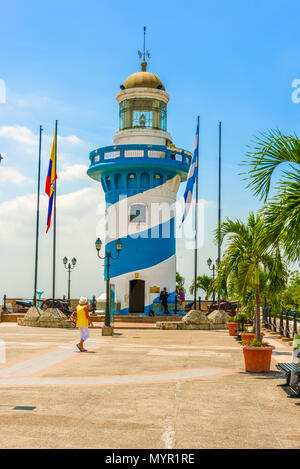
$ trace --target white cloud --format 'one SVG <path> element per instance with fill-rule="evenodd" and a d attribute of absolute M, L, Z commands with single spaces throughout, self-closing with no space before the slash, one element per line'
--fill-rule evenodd
<path fill-rule="evenodd" d="M 71 165 L 63 165 L 62 169 L 59 173 L 59 179 L 62 180 L 68 181 L 82 179 L 87 179 L 87 173 L 88 166 L 80 164 L 75 164 Z"/>
<path fill-rule="evenodd" d="M 27 145 L 36 145 L 38 141 L 38 136 L 33 134 L 33 133 L 29 128 L 22 126 L 1 126 L 0 129 L 0 137 L 10 139 L 18 143 L 24 144 Z"/>
<path fill-rule="evenodd" d="M 33 180 L 32 179 L 25 176 L 17 169 L 9 167 L 1 166 L 0 167 L 0 182 L 7 183 L 17 184 L 21 184 L 24 182 L 33 182 Z"/>
<path fill-rule="evenodd" d="M 38 144 L 39 136 L 34 134 L 28 127 L 22 126 L 0 126 L 0 137 L 9 139 L 21 144 L 33 146 Z M 83 143 L 81 139 L 74 135 L 68 136 L 64 136 L 58 135 L 58 141 L 64 143 L 68 143 L 77 145 L 78 144 Z M 49 136 L 45 135 L 44 138 L 52 142 L 54 136 Z"/>
<path fill-rule="evenodd" d="M 73 144 L 78 144 L 82 143 L 82 140 L 77 137 L 78 136 L 73 135 L 71 136 L 63 137 L 59 135 L 58 137 L 58 141 L 65 142 Z"/>
<path fill-rule="evenodd" d="M 61 260 L 64 256 L 71 258 L 75 256 L 79 261 L 72 276 L 72 287 L 73 295 L 86 296 L 99 295 L 103 290 L 103 264 L 97 257 L 94 242 L 97 237 L 96 228 L 99 217 L 96 213 L 97 205 L 104 200 L 104 195 L 97 184 L 68 194 L 57 196 L 57 294 L 59 298 L 66 293 L 67 285 L 67 276 Z M 6 293 L 10 296 L 17 296 L 30 297 L 32 293 L 35 244 L 36 214 L 36 194 L 30 194 L 0 203 L 0 243 L 1 247 L 0 260 L 0 265 L 5 265 L 9 268 L 0 270 L 0 296 Z M 40 206 L 40 230 L 38 288 L 45 290 L 45 295 L 51 295 L 52 275 L 52 252 L 53 234 L 52 227 L 46 235 L 46 222 L 48 206 L 48 197 L 42 194 Z"/>

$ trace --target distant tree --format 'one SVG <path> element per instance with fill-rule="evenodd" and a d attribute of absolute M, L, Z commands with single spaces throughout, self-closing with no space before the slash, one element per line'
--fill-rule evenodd
<path fill-rule="evenodd" d="M 176 272 L 176 289 L 180 289 L 184 291 L 184 292 L 186 291 L 184 287 L 185 280 L 184 277 L 181 276 L 179 272 Z"/>
<path fill-rule="evenodd" d="M 206 296 L 205 297 L 206 301 L 208 299 L 210 295 L 213 291 L 212 285 L 213 283 L 213 279 L 207 275 L 203 274 L 205 275 L 199 276 L 197 278 L 197 289 L 200 289 L 204 291 Z M 191 294 L 195 293 L 194 292 L 194 281 L 193 281 L 189 289 Z"/>
<path fill-rule="evenodd" d="M 283 307 L 293 309 L 300 310 L 300 273 L 299 271 L 295 271 L 290 275 L 288 285 L 286 289 L 284 291 L 281 296 L 281 304 Z"/>

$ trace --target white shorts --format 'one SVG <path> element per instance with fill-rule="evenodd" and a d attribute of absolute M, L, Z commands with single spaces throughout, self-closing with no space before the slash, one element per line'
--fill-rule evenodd
<path fill-rule="evenodd" d="M 86 341 L 89 336 L 89 330 L 88 326 L 86 326 L 79 328 L 80 330 L 80 339 Z"/>

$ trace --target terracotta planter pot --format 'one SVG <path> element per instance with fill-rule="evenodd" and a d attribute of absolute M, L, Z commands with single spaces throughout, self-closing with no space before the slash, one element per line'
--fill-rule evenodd
<path fill-rule="evenodd" d="M 238 323 L 236 322 L 227 322 L 229 333 L 230 336 L 237 336 L 237 334 L 234 329 L 236 329 L 238 327 Z"/>
<path fill-rule="evenodd" d="M 255 339 L 256 338 L 256 334 L 254 333 L 241 333 L 241 339 L 242 341 L 246 340 L 250 340 L 251 341 Z M 264 334 L 262 332 L 261 337 L 261 343 L 263 340 Z"/>
<path fill-rule="evenodd" d="M 252 372 L 256 373 L 263 372 L 269 372 L 270 370 L 272 351 L 275 347 L 271 346 L 259 347 L 250 346 L 246 345 L 248 346 L 243 346 L 243 351 L 245 363 L 245 370 L 248 372 Z"/>

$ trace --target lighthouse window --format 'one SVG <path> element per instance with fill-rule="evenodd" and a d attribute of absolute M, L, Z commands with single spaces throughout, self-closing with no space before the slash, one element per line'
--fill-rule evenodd
<path fill-rule="evenodd" d="M 143 127 L 152 128 L 152 112 L 150 111 L 133 111 L 133 127 Z"/>
<path fill-rule="evenodd" d="M 146 206 L 143 204 L 135 204 L 130 207 L 130 222 L 133 223 L 146 223 Z"/>
<path fill-rule="evenodd" d="M 120 104 L 120 109 L 119 113 L 120 121 L 120 130 L 132 128 L 150 128 L 166 130 L 167 114 L 167 107 L 165 103 L 156 99 L 139 98 L 123 100 Z"/>
<path fill-rule="evenodd" d="M 167 108 L 168 107 L 164 106 L 161 109 L 161 123 L 160 127 L 161 129 L 166 131 L 167 129 Z"/>

